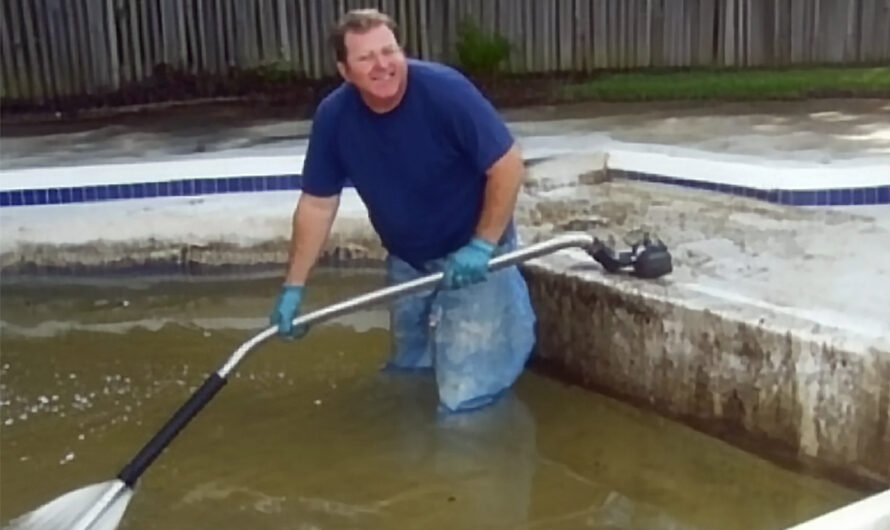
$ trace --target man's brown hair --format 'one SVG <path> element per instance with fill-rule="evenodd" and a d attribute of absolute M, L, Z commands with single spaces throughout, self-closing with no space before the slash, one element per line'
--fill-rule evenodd
<path fill-rule="evenodd" d="M 395 34 L 397 30 L 397 26 L 395 22 L 392 18 L 376 9 L 370 8 L 365 9 L 356 9 L 346 12 L 338 21 L 331 35 L 331 44 L 335 51 L 337 61 L 345 63 L 347 54 L 345 42 L 345 35 L 349 32 L 356 32 L 361 33 L 377 27 L 381 25 L 386 25 Z"/>

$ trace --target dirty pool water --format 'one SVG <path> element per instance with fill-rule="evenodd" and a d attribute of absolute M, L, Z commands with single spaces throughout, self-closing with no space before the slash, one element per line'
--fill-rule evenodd
<path fill-rule="evenodd" d="M 332 529 L 349 528 L 672 529 L 779 529 L 865 496 L 821 479 L 796 474 L 658 416 L 527 371 L 507 398 L 484 412 L 446 418 L 436 417 L 434 385 L 429 376 L 379 372 L 389 346 L 387 314 L 381 308 L 347 316 L 316 328 L 302 341 L 267 340 L 239 365 L 228 384 L 143 475 L 120 529 Z M 266 316 L 276 292 L 277 278 L 143 278 L 4 281 L 0 309 L 0 392 L 0 524 L 37 507 L 67 491 L 113 478 L 212 370 L 217 370 L 236 347 L 267 325 Z M 322 271 L 309 289 L 308 310 L 381 287 L 382 276 L 374 271 Z"/>

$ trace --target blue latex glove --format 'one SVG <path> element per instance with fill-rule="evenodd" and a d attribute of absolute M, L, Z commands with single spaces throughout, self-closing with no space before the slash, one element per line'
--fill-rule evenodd
<path fill-rule="evenodd" d="M 488 263 L 495 248 L 492 244 L 475 236 L 470 242 L 450 256 L 444 269 L 443 286 L 448 289 L 454 289 L 484 281 L 488 273 Z"/>
<path fill-rule="evenodd" d="M 295 329 L 293 325 L 293 321 L 299 313 L 302 302 L 304 287 L 301 285 L 284 285 L 281 290 L 276 300 L 274 309 L 270 316 L 270 325 L 278 325 L 278 335 L 284 338 L 301 338 L 306 332 L 305 326 L 299 326 Z"/>

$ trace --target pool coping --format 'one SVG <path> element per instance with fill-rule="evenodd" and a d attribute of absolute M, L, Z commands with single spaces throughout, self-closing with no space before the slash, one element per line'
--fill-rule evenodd
<path fill-rule="evenodd" d="M 145 198 L 203 196 L 232 193 L 301 190 L 304 155 L 286 155 L 208 158 L 204 159 L 29 168 L 0 171 L 0 208 L 101 202 Z M 782 161 L 743 162 L 625 149 L 602 150 L 608 170 L 613 177 L 653 182 L 711 191 L 779 204 L 798 206 L 853 206 L 890 204 L 890 165 L 865 160 L 861 163 L 823 167 L 811 165 L 790 166 Z M 525 156 L 528 164 L 556 155 L 531 151 Z"/>

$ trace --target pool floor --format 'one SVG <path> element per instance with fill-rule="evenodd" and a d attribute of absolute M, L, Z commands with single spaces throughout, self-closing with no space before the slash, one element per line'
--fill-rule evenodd
<path fill-rule="evenodd" d="M 230 378 L 230 382 L 145 473 L 119 529 L 264 529 L 505 528 L 514 529 L 780 529 L 860 498 L 865 494 L 824 480 L 797 474 L 688 428 L 608 398 L 527 371 L 504 401 L 482 412 L 442 418 L 435 414 L 435 389 L 431 376 L 381 373 L 389 345 L 387 314 L 382 309 L 349 316 L 312 330 L 304 340 L 287 342 L 274 338 L 260 345 Z M 4 281 L 0 289 L 0 470 L 0 524 L 79 486 L 110 480 L 212 371 L 217 370 L 237 346 L 264 327 L 278 279 L 234 278 Z M 310 309 L 380 287 L 383 277 L 374 271 L 321 271 L 308 291 Z"/>

